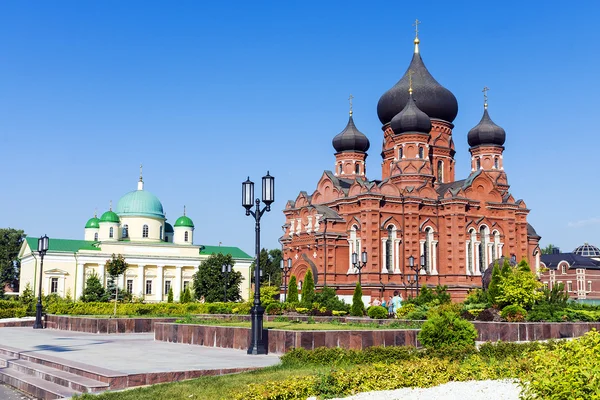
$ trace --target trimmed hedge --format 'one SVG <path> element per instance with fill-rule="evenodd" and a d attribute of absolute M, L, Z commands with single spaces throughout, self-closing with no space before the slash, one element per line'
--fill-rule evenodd
<path fill-rule="evenodd" d="M 178 303 L 119 303 L 117 306 L 117 315 L 141 316 L 160 315 L 212 314 L 248 314 L 249 308 L 243 303 L 188 303 L 184 304 Z M 45 311 L 50 314 L 63 315 L 112 315 L 114 310 L 114 303 L 92 302 L 87 303 L 77 302 L 56 301 L 45 304 Z"/>

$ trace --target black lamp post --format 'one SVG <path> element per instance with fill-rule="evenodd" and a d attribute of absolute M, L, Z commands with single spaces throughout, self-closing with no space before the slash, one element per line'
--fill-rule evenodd
<path fill-rule="evenodd" d="M 292 259 L 288 257 L 287 262 L 282 259 L 280 262 L 280 268 L 281 268 L 284 279 L 284 298 L 286 302 L 287 300 L 287 277 L 292 267 Z"/>
<path fill-rule="evenodd" d="M 224 289 L 224 302 L 227 302 L 227 294 L 228 280 L 228 276 L 232 269 L 232 268 L 231 264 L 225 262 L 222 266 L 222 274 L 223 274 L 225 278 Z"/>
<path fill-rule="evenodd" d="M 248 179 L 242 183 L 242 204 L 246 211 L 246 215 L 252 215 L 255 220 L 255 285 L 254 302 L 251 310 L 252 332 L 251 344 L 248 350 L 248 354 L 267 354 L 267 350 L 265 340 L 263 337 L 263 319 L 264 309 L 261 305 L 260 298 L 260 278 L 261 274 L 260 263 L 260 220 L 265 211 L 270 211 L 270 206 L 274 201 L 274 178 L 268 174 L 262 178 L 262 200 L 265 206 L 261 211 L 260 206 L 260 199 L 254 199 L 254 183 Z M 250 210 L 255 206 L 255 211 Z"/>
<path fill-rule="evenodd" d="M 48 250 L 49 246 L 49 239 L 46 234 L 38 239 L 38 252 L 40 256 L 41 260 L 40 265 L 39 284 L 38 289 L 38 301 L 36 307 L 36 319 L 34 324 L 33 329 L 43 329 L 42 318 L 42 290 L 43 268 L 43 260 L 45 255 Z"/>
<path fill-rule="evenodd" d="M 354 267 L 354 268 L 358 269 L 359 279 L 359 284 L 362 288 L 361 276 L 361 272 L 362 268 L 366 265 L 367 261 L 367 253 L 364 249 L 361 254 L 361 258 L 360 262 L 358 259 L 358 254 L 355 252 L 352 253 L 352 263 Z"/>
<path fill-rule="evenodd" d="M 411 275 L 408 276 L 408 280 L 409 286 L 416 284 L 416 294 L 418 297 L 419 289 L 419 274 L 425 273 L 425 256 L 423 255 L 420 256 L 420 266 L 415 264 L 415 257 L 411 255 L 408 259 L 409 263 L 409 268 L 415 272 L 414 279 L 415 280 L 411 281 Z"/>

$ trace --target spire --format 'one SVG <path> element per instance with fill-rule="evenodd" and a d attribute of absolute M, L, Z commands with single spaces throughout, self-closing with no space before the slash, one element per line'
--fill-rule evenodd
<path fill-rule="evenodd" d="M 97 218 L 97 208 L 95 208 L 94 214 L 94 218 Z"/>
<path fill-rule="evenodd" d="M 184 205 L 183 215 L 186 216 L 186 206 Z"/>
<path fill-rule="evenodd" d="M 409 77 L 409 97 L 411 97 L 413 92 L 412 83 L 412 75 L 415 73 L 411 70 L 410 69 L 407 73 Z"/>
<path fill-rule="evenodd" d="M 414 49 L 414 53 L 419 53 L 419 45 L 420 41 L 418 37 L 418 25 L 422 22 L 417 19 L 415 19 L 415 21 L 413 25 L 415 28 L 415 36 L 414 43 L 415 47 Z"/>
<path fill-rule="evenodd" d="M 482 91 L 484 94 L 484 109 L 487 110 L 488 104 L 488 98 L 487 93 L 489 90 L 490 89 L 486 86 L 485 86 Z"/>
<path fill-rule="evenodd" d="M 138 187 L 137 190 L 143 190 L 144 185 L 143 178 L 143 166 L 144 165 L 140 164 L 140 175 L 138 183 Z"/>
<path fill-rule="evenodd" d="M 353 114 L 353 99 L 354 97 L 351 93 L 348 99 L 349 101 L 349 115 L 352 116 Z"/>
<path fill-rule="evenodd" d="M 110 200 L 109 205 L 109 211 L 112 211 L 112 200 Z"/>

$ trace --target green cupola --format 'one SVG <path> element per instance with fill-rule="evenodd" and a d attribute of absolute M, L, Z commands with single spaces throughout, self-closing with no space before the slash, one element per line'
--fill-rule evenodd
<path fill-rule="evenodd" d="M 99 229 L 99 227 L 100 219 L 98 219 L 96 213 L 95 213 L 93 218 L 90 218 L 87 222 L 85 226 L 85 229 Z"/>
<path fill-rule="evenodd" d="M 192 220 L 188 217 L 186 215 L 186 209 L 184 205 L 184 215 L 178 218 L 175 223 L 174 227 L 187 227 L 194 228 L 194 224 Z"/>
<path fill-rule="evenodd" d="M 117 223 L 121 222 L 119 217 L 116 213 L 112 211 L 112 202 L 111 200 L 109 211 L 103 213 L 100 219 L 100 222 L 106 222 Z"/>

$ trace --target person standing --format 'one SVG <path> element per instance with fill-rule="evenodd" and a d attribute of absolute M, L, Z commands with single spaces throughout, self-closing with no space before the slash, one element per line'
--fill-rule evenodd
<path fill-rule="evenodd" d="M 388 315 L 389 317 L 393 317 L 394 315 L 393 300 L 392 296 L 389 296 L 387 301 L 386 303 L 388 310 Z"/>
<path fill-rule="evenodd" d="M 393 309 L 393 313 L 395 316 L 397 312 L 401 307 L 403 298 L 402 300 L 402 298 L 399 292 L 398 290 L 394 291 L 394 296 L 392 300 Z"/>

